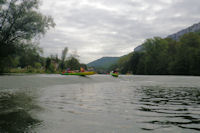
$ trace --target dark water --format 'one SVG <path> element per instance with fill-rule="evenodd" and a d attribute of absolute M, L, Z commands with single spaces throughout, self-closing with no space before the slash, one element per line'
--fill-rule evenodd
<path fill-rule="evenodd" d="M 5 75 L 0 77 L 0 133 L 18 133 L 27 132 L 50 133 L 134 133 L 146 133 L 150 132 L 161 133 L 186 133 L 191 132 L 195 133 L 200 132 L 200 77 L 166 76 L 121 76 L 118 78 L 114 78 L 107 75 L 97 75 L 86 77 L 51 75 Z"/>

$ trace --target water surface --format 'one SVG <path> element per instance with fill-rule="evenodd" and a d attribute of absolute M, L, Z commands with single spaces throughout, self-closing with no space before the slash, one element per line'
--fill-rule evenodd
<path fill-rule="evenodd" d="M 18 133 L 25 132 L 55 133 L 55 132 L 64 133 L 118 133 L 143 133 L 147 133 L 156 132 L 154 133 L 167 132 L 177 133 L 200 132 L 200 77 L 168 76 L 119 76 L 119 78 L 115 78 L 108 75 L 97 75 L 86 77 L 54 75 L 44 75 L 8 75 L 0 76 L 0 132 L 14 132 Z"/>

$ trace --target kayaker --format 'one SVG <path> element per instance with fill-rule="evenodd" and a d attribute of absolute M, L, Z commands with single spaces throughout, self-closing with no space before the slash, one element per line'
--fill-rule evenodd
<path fill-rule="evenodd" d="M 71 72 L 70 68 L 67 68 L 66 72 L 67 70 L 67 73 L 69 73 Z"/>
<path fill-rule="evenodd" d="M 80 67 L 80 72 L 84 72 L 85 71 L 84 68 Z"/>
<path fill-rule="evenodd" d="M 114 69 L 113 73 L 117 73 L 116 69 L 115 71 Z"/>

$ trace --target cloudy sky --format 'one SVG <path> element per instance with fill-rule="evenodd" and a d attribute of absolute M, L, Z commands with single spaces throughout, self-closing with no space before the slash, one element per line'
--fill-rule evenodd
<path fill-rule="evenodd" d="M 76 51 L 79 56 L 79 58 L 82 63 L 86 63 L 105 56 L 121 56 L 130 52 L 137 46 L 141 44 L 145 39 L 154 37 L 155 36 L 165 37 L 170 34 L 174 33 L 195 23 L 200 22 L 200 0 L 42 0 L 40 9 L 43 14 L 52 16 L 56 24 L 55 28 L 50 30 L 41 40 L 40 45 L 44 50 L 44 56 L 47 56 L 51 54 L 57 54 L 60 56 L 64 47 L 68 47 L 71 54 Z"/>

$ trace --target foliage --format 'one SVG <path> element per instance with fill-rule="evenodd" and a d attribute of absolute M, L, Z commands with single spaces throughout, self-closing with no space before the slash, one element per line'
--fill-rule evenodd
<path fill-rule="evenodd" d="M 47 59 L 46 57 L 45 68 L 46 71 L 50 69 L 51 62 L 51 58 L 48 57 Z"/>
<path fill-rule="evenodd" d="M 62 52 L 61 61 L 60 66 L 61 70 L 64 70 L 65 64 L 65 60 L 68 50 L 68 48 L 66 46 Z"/>
<path fill-rule="evenodd" d="M 66 61 L 66 67 L 71 69 L 72 70 L 79 70 L 80 68 L 80 64 L 78 60 L 79 59 L 77 59 L 74 57 L 70 57 L 70 59 Z"/>
<path fill-rule="evenodd" d="M 82 63 L 81 62 L 80 67 L 81 67 L 85 69 L 86 71 L 87 69 L 87 65 Z"/>
<path fill-rule="evenodd" d="M 34 67 L 35 63 L 42 63 L 42 59 L 40 57 L 41 49 L 36 45 L 24 45 L 22 49 L 17 54 L 19 57 L 19 64 L 20 64 L 19 66 L 23 68 L 29 66 L 30 66 Z"/>
<path fill-rule="evenodd" d="M 41 63 L 37 62 L 35 63 L 34 64 L 34 68 L 39 69 L 41 69 L 42 66 Z"/>
<path fill-rule="evenodd" d="M 15 60 L 19 60 L 16 57 L 20 58 L 19 61 L 23 68 L 24 67 L 28 65 L 34 66 L 32 65 L 36 62 L 32 61 L 33 57 L 35 61 L 38 56 L 39 55 L 38 50 L 35 49 L 32 42 L 34 38 L 39 37 L 45 33 L 50 27 L 54 27 L 54 23 L 52 18 L 51 17 L 42 15 L 38 10 L 39 1 L 37 0 L 2 0 L 4 1 L 0 1 L 0 65 L 0 72 L 4 71 L 4 70 L 9 68 L 11 66 L 8 66 L 10 59 Z M 26 55 L 29 54 L 28 56 L 22 56 L 22 53 Z"/>
<path fill-rule="evenodd" d="M 118 63 L 118 67 L 121 67 L 120 71 L 123 73 L 131 72 L 135 74 L 146 74 L 150 75 L 157 74 L 168 74 L 189 75 L 200 75 L 200 34 L 198 33 L 188 33 L 181 37 L 179 41 L 175 41 L 171 39 L 167 38 L 164 39 L 157 37 L 151 39 L 147 39 L 142 45 L 144 46 L 144 51 L 138 52 L 134 52 L 129 60 L 125 59 L 124 60 L 121 58 L 122 61 Z"/>
<path fill-rule="evenodd" d="M 110 70 L 116 70 L 118 67 L 119 69 L 122 73 L 126 73 L 129 68 L 128 67 L 127 63 L 128 63 L 130 59 L 133 54 L 133 52 L 132 52 L 128 54 L 123 56 L 119 59 L 117 64 L 119 65 L 115 65 L 114 64 L 111 68 L 113 67 L 113 69 Z M 114 66 L 116 67 L 115 69 Z"/>

